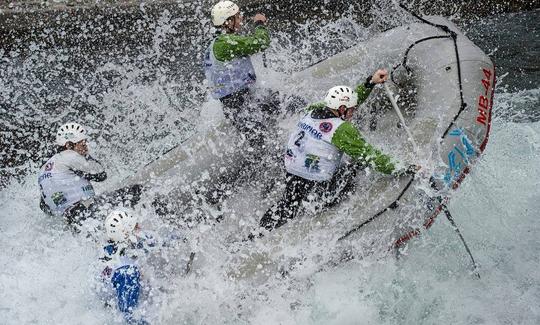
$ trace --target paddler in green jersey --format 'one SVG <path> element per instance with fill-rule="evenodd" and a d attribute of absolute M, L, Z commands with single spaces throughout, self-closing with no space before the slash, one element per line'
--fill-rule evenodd
<path fill-rule="evenodd" d="M 401 174 L 419 169 L 413 165 L 405 170 L 396 171 L 395 165 L 390 156 L 386 155 L 366 142 L 359 131 L 350 121 L 358 104 L 365 101 L 376 84 L 381 84 L 387 80 L 388 74 L 386 70 L 379 69 L 361 85 L 357 86 L 354 90 L 346 86 L 338 86 L 331 88 L 325 98 L 324 102 L 313 104 L 306 109 L 307 113 L 297 124 L 289 139 L 285 155 L 285 166 L 287 171 L 285 194 L 281 200 L 266 212 L 260 221 L 260 226 L 270 230 L 281 226 L 291 219 L 295 217 L 303 201 L 306 201 L 309 194 L 321 190 L 327 192 L 333 192 L 339 187 L 343 177 L 342 173 L 338 171 L 344 152 L 363 166 L 371 166 L 377 171 L 384 174 Z M 342 192 L 334 202 L 325 202 L 326 206 L 338 203 L 347 195 Z M 348 175 L 348 179 L 354 178 L 356 169 L 352 169 L 352 175 Z M 351 191 L 355 187 L 345 187 L 345 191 Z"/>
<path fill-rule="evenodd" d="M 256 81 L 256 74 L 251 60 L 251 56 L 267 49 L 270 44 L 270 37 L 266 26 L 267 18 L 259 12 L 252 18 L 256 26 L 254 33 L 247 35 L 239 35 L 242 26 L 243 18 L 237 5 L 230 1 L 220 1 L 211 9 L 212 22 L 218 29 L 218 34 L 206 50 L 204 60 L 205 74 L 211 96 L 221 101 L 225 117 L 231 121 L 237 130 L 244 134 L 252 147 L 257 150 L 262 144 L 268 127 L 267 119 L 277 108 L 279 104 L 273 98 L 269 103 L 267 98 L 261 100 L 262 94 L 256 92 L 253 86 Z"/>

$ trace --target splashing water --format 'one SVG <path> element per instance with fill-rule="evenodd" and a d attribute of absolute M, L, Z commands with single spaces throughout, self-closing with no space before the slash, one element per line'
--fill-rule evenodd
<path fill-rule="evenodd" d="M 152 288 L 144 308 L 150 321 L 161 324 L 229 323 L 234 324 L 389 324 L 402 323 L 506 324 L 532 324 L 540 322 L 540 259 L 537 252 L 540 247 L 540 229 L 538 225 L 540 182 L 535 175 L 540 175 L 540 125 L 536 108 L 539 103 L 538 75 L 524 73 L 527 84 L 518 89 L 511 88 L 517 78 L 511 70 L 501 74 L 495 100 L 493 130 L 485 154 L 451 201 L 450 208 L 481 267 L 482 280 L 476 280 L 469 274 L 469 259 L 450 226 L 441 217 L 430 230 L 410 243 L 399 259 L 391 257 L 356 260 L 318 273 L 307 267 L 284 278 L 274 278 L 258 286 L 225 278 L 218 264 L 185 277 L 164 275 L 157 270 L 165 265 L 183 267 L 185 260 L 160 255 L 144 273 Z M 96 293 L 99 250 L 93 241 L 65 231 L 60 220 L 54 220 L 42 214 L 37 205 L 36 171 L 49 149 L 46 143 L 58 123 L 75 118 L 99 134 L 90 148 L 105 164 L 114 183 L 192 135 L 201 105 L 215 105 L 204 98 L 198 67 L 190 66 L 191 72 L 173 71 L 174 64 L 162 65 L 164 58 L 171 60 L 164 48 L 180 22 L 164 13 L 155 29 L 153 45 L 133 58 L 96 55 L 82 65 L 71 63 L 72 49 L 40 50 L 38 44 L 27 58 L 3 53 L 0 92 L 4 103 L 0 112 L 7 115 L 1 125 L 20 133 L 17 137 L 31 136 L 24 144 L 34 149 L 23 152 L 23 163 L 6 168 L 8 175 L 19 174 L 20 181 L 11 181 L 0 193 L 0 245 L 4 252 L 0 258 L 0 309 L 4 322 L 10 324 L 43 323 L 68 324 L 76 323 L 95 324 L 121 322 L 122 317 L 104 306 Z M 281 74 L 299 70 L 337 52 L 352 42 L 368 38 L 380 29 L 375 24 L 365 28 L 348 17 L 314 28 L 307 24 L 297 26 L 296 37 L 281 31 L 268 55 L 270 68 Z M 490 33 L 506 26 L 509 20 L 517 24 L 537 21 L 539 11 L 484 19 L 482 26 L 469 26 L 469 36 L 482 43 L 484 25 Z M 498 65 L 504 69 L 515 61 L 505 61 L 505 46 L 518 46 L 519 40 L 515 44 L 485 43 L 484 51 L 493 51 Z M 155 219 L 154 211 L 140 206 L 136 212 L 143 216 L 143 225 L 156 231 L 169 227 Z M 204 230 L 216 232 L 216 238 L 224 237 L 227 230 L 217 227 Z M 199 35 L 194 52 L 204 48 L 204 37 Z M 212 257 L 226 262 L 228 256 L 218 256 L 229 250 L 221 250 Z M 25 134 L 21 125 L 35 125 L 37 129 Z"/>

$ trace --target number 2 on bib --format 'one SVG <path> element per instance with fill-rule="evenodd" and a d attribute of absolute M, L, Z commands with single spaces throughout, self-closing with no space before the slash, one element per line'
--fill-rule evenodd
<path fill-rule="evenodd" d="M 294 144 L 299 147 L 302 147 L 304 143 L 304 141 L 302 141 L 305 135 L 305 133 L 304 131 L 300 131 L 297 136 L 296 140 L 295 140 Z"/>

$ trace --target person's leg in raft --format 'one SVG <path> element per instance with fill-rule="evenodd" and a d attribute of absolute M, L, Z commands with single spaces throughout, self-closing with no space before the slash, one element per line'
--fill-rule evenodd
<path fill-rule="evenodd" d="M 261 118 L 269 124 L 275 124 L 276 120 L 281 114 L 281 100 L 279 92 L 268 89 L 259 91 L 263 94 L 257 97 L 255 101 L 255 105 L 257 106 L 257 111 L 262 114 Z"/>
<path fill-rule="evenodd" d="M 338 168 L 332 179 L 328 182 L 325 185 L 321 190 L 323 192 L 321 195 L 323 199 L 323 208 L 328 208 L 339 204 L 355 192 L 356 188 L 356 177 L 357 173 L 360 168 L 357 164 L 347 164 Z"/>
<path fill-rule="evenodd" d="M 221 99 L 225 116 L 246 141 L 239 145 L 240 153 L 245 160 L 243 165 L 236 168 L 238 172 L 233 179 L 237 179 L 241 180 L 250 179 L 254 171 L 260 168 L 261 164 L 261 158 L 267 151 L 264 147 L 267 134 L 267 126 L 262 121 L 262 114 L 257 104 L 257 100 L 250 90 L 246 89 Z"/>
<path fill-rule="evenodd" d="M 248 108 L 244 107 L 249 104 L 250 98 L 250 94 L 249 89 L 244 89 L 220 99 L 225 117 L 227 119 L 234 125 L 237 129 L 242 126 L 241 118 Z"/>
<path fill-rule="evenodd" d="M 64 218 L 67 224 L 75 233 L 79 233 L 81 230 L 82 223 L 86 220 L 90 218 L 94 218 L 95 216 L 96 207 L 92 200 L 88 200 L 86 201 L 80 201 L 64 212 Z"/>
<path fill-rule="evenodd" d="M 316 184 L 316 181 L 307 180 L 298 176 L 290 174 L 287 174 L 286 179 L 286 189 L 284 195 L 280 201 L 268 210 L 266 212 L 260 221 L 260 227 L 263 227 L 269 231 L 282 226 L 290 219 L 294 218 L 298 212 L 300 207 Z"/>
<path fill-rule="evenodd" d="M 282 100 L 284 101 L 280 104 L 283 106 L 282 111 L 283 113 L 288 114 L 293 114 L 301 112 L 309 105 L 309 102 L 304 98 L 297 95 L 288 95 Z"/>

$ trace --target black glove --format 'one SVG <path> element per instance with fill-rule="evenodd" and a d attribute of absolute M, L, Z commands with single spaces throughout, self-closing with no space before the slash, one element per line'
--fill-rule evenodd
<path fill-rule="evenodd" d="M 396 173 L 397 176 L 405 176 L 410 175 L 414 176 L 416 173 L 420 168 L 420 166 L 412 164 L 406 168 L 401 170 Z"/>
<path fill-rule="evenodd" d="M 72 170 L 74 174 L 89 181 L 101 182 L 107 179 L 107 174 L 105 171 L 98 173 L 93 174 L 91 173 L 87 173 L 83 171 L 77 170 Z"/>
<path fill-rule="evenodd" d="M 406 174 L 411 175 L 417 174 L 416 173 L 420 168 L 419 166 L 412 164 L 408 166 L 406 170 Z"/>
<path fill-rule="evenodd" d="M 376 83 L 372 83 L 372 76 L 369 76 L 366 80 L 364 84 L 364 87 L 368 89 L 370 89 L 374 88 L 375 84 Z"/>

